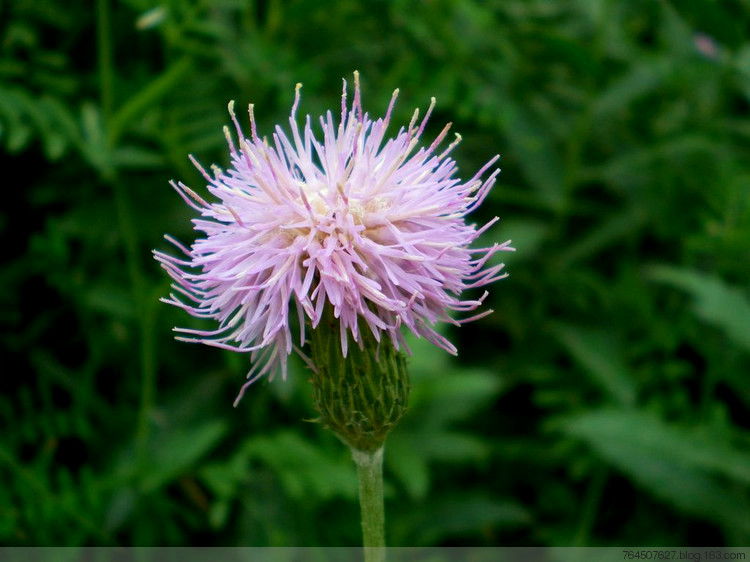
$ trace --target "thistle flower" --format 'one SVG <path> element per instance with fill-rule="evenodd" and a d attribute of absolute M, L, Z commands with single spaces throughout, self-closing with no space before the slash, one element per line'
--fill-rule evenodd
<path fill-rule="evenodd" d="M 465 183 L 455 177 L 457 166 L 449 154 L 461 139 L 459 134 L 447 148 L 438 152 L 450 129 L 449 123 L 428 147 L 419 143 L 436 99 L 420 122 L 418 108 L 407 127 L 401 127 L 392 139 L 386 137 L 398 91 L 394 92 L 384 118 L 374 119 L 362 110 L 358 76 L 355 72 L 354 102 L 348 106 L 346 80 L 343 88 L 340 119 L 337 125 L 331 111 L 320 117 L 321 138 L 317 136 L 309 114 L 301 129 L 297 121 L 301 85 L 297 85 L 289 122 L 292 139 L 277 125 L 270 141 L 257 135 L 252 103 L 249 108 L 251 138 L 245 138 L 230 102 L 229 110 L 238 138 L 237 143 L 225 126 L 232 166 L 226 171 L 214 166 L 210 175 L 190 156 L 208 183 L 208 191 L 218 201 L 209 203 L 180 181 L 171 185 L 201 217 L 193 220 L 195 230 L 205 234 L 189 248 L 166 236 L 186 257 L 180 258 L 156 251 L 154 256 L 173 279 L 174 293 L 162 301 L 181 308 L 196 317 L 216 319 L 220 327 L 212 331 L 177 328 L 179 340 L 250 352 L 253 365 L 240 394 L 257 378 L 280 371 L 286 378 L 287 358 L 295 348 L 299 353 L 307 340 L 306 329 L 317 329 L 326 308 L 331 308 L 340 332 L 341 354 L 347 355 L 350 336 L 361 348 L 364 337 L 388 338 L 396 349 L 409 352 L 402 332 L 404 328 L 455 355 L 457 349 L 434 329 L 436 322 L 464 323 L 490 314 L 491 309 L 457 321 L 448 314 L 452 311 L 464 313 L 479 310 L 487 293 L 476 299 L 461 300 L 461 292 L 505 277 L 502 264 L 485 267 L 496 252 L 513 250 L 509 242 L 471 250 L 470 245 L 497 220 L 497 216 L 478 229 L 464 218 L 481 204 L 496 180 L 498 168 L 482 181 L 481 177 L 499 159 L 496 155 Z M 290 310 L 297 311 L 299 347 L 294 346 Z"/>

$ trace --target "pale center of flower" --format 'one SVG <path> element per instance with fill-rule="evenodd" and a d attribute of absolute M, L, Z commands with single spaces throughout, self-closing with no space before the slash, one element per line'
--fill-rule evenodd
<path fill-rule="evenodd" d="M 323 185 L 313 186 L 303 183 L 300 184 L 313 211 L 322 223 L 333 219 L 334 213 L 344 213 L 352 216 L 354 224 L 370 226 L 368 218 L 373 215 L 378 215 L 388 207 L 388 203 L 384 197 L 373 197 L 366 200 L 349 196 L 347 205 L 343 202 L 343 196 L 337 195 L 334 207 L 330 201 L 330 187 Z"/>
<path fill-rule="evenodd" d="M 325 199 L 327 196 L 327 188 L 323 188 L 320 190 L 313 191 L 305 188 L 307 199 L 316 215 L 327 215 L 329 211 L 329 206 Z"/>
<path fill-rule="evenodd" d="M 300 186 L 310 207 L 315 223 L 312 228 L 315 232 L 315 238 L 320 244 L 330 237 L 338 238 L 345 246 L 354 242 L 355 234 L 378 241 L 383 237 L 383 227 L 386 223 L 384 215 L 390 205 L 388 199 L 381 196 L 364 199 L 349 196 L 346 202 L 338 190 L 332 192 L 330 187 L 325 185 L 312 185 L 300 182 Z M 291 245 L 299 238 L 307 239 L 311 233 L 310 227 L 297 227 L 295 228 L 278 228 L 269 234 L 269 239 L 274 238 L 286 246 Z M 352 224 L 356 228 L 352 232 Z"/>

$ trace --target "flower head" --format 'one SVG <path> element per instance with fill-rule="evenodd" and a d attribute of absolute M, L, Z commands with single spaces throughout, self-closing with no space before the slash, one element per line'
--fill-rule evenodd
<path fill-rule="evenodd" d="M 459 321 L 452 318 L 449 311 L 469 312 L 480 308 L 485 297 L 461 301 L 462 290 L 483 286 L 505 276 L 502 264 L 486 267 L 487 260 L 497 252 L 511 250 L 510 242 L 472 250 L 470 246 L 498 217 L 478 229 L 464 220 L 486 197 L 500 170 L 494 170 L 484 181 L 480 177 L 498 160 L 497 155 L 466 182 L 456 178 L 456 162 L 448 155 L 461 139 L 438 151 L 450 128 L 449 123 L 429 146 L 419 145 L 435 99 L 420 122 L 417 109 L 410 122 L 391 138 L 385 137 L 399 90 L 395 90 L 384 118 L 374 119 L 362 111 L 358 76 L 355 72 L 354 100 L 349 107 L 345 80 L 338 124 L 330 111 L 320 118 L 321 137 L 316 135 L 310 115 L 301 129 L 297 121 L 301 84 L 297 88 L 289 121 L 291 137 L 277 125 L 270 141 L 259 137 L 250 104 L 250 138 L 245 138 L 230 103 L 229 110 L 239 139 L 235 141 L 225 126 L 232 166 L 226 171 L 214 166 L 211 176 L 194 160 L 208 182 L 208 191 L 217 201 L 209 203 L 184 184 L 172 182 L 173 187 L 202 217 L 193 220 L 195 230 L 204 234 L 189 249 L 167 236 L 186 256 L 179 258 L 155 251 L 155 256 L 173 279 L 175 293 L 163 300 L 196 316 L 218 320 L 219 329 L 208 331 L 175 328 L 184 335 L 177 339 L 250 352 L 253 365 L 243 390 L 257 378 L 280 370 L 285 377 L 287 358 L 294 347 L 290 311 L 297 312 L 300 347 L 306 343 L 305 327 L 315 329 L 328 306 L 339 323 L 342 353 L 346 356 L 349 336 L 361 346 L 364 330 L 369 330 L 378 342 L 385 335 L 397 349 L 407 350 L 402 327 L 455 355 L 456 348 L 433 328 L 438 321 L 461 323 L 484 316 L 489 310 Z"/>

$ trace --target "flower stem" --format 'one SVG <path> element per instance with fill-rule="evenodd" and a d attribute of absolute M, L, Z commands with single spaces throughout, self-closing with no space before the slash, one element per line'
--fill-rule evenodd
<path fill-rule="evenodd" d="M 363 451 L 352 448 L 352 454 L 357 467 L 359 483 L 359 494 L 361 511 L 364 553 L 365 562 L 385 562 L 385 537 L 382 464 L 383 458 L 383 447 L 373 451 Z"/>

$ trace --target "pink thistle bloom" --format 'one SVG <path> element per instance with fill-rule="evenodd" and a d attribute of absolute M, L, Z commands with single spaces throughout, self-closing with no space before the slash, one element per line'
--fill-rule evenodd
<path fill-rule="evenodd" d="M 490 309 L 459 321 L 452 318 L 448 311 L 469 312 L 479 309 L 488 293 L 474 300 L 460 300 L 463 290 L 483 286 L 506 276 L 502 264 L 486 267 L 489 258 L 500 251 L 511 251 L 510 242 L 472 250 L 469 246 L 497 220 L 497 216 L 479 229 L 463 219 L 481 204 L 495 181 L 499 168 L 482 181 L 481 176 L 499 159 L 495 156 L 465 183 L 455 177 L 457 165 L 448 155 L 460 140 L 460 134 L 442 153 L 436 151 L 449 132 L 449 123 L 429 146 L 419 146 L 423 131 L 435 103 L 435 98 L 420 123 L 417 109 L 407 127 L 401 127 L 394 138 L 385 138 L 398 90 L 394 92 L 385 116 L 374 120 L 362 110 L 357 72 L 352 107 L 347 106 L 346 80 L 343 87 L 341 114 L 338 125 L 330 111 L 320 118 L 322 141 L 317 138 L 309 115 L 302 130 L 295 119 L 301 95 L 298 83 L 289 121 L 291 138 L 277 125 L 270 142 L 258 136 L 250 104 L 251 138 L 244 138 L 230 102 L 230 113 L 239 139 L 237 145 L 225 126 L 232 162 L 227 172 L 213 166 L 213 177 L 191 158 L 208 182 L 208 190 L 218 201 L 209 203 L 184 184 L 172 182 L 173 187 L 202 218 L 194 219 L 194 229 L 205 234 L 189 248 L 166 236 L 186 257 L 180 258 L 156 251 L 155 257 L 174 280 L 172 295 L 163 301 L 181 308 L 196 317 L 217 319 L 220 327 L 212 332 L 178 328 L 182 340 L 251 353 L 252 366 L 242 390 L 260 377 L 280 371 L 285 378 L 288 356 L 294 348 L 289 311 L 293 302 L 298 318 L 300 347 L 305 344 L 306 323 L 315 330 L 328 303 L 339 320 L 342 352 L 346 357 L 349 334 L 361 346 L 361 330 L 370 330 L 378 342 L 384 333 L 396 348 L 408 352 L 401 327 L 455 355 L 457 349 L 432 327 L 439 321 L 461 324 L 490 314 Z"/>

